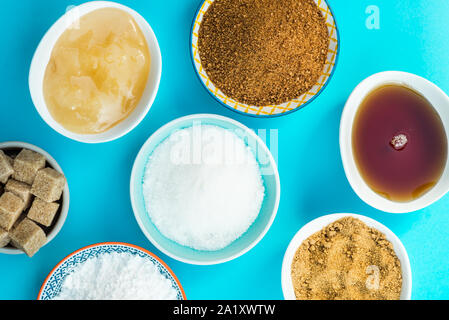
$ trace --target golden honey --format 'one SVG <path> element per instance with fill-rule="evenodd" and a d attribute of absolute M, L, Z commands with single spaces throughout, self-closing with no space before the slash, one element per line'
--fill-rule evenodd
<path fill-rule="evenodd" d="M 103 8 L 91 12 L 83 16 L 69 27 L 60 37 L 54 47 L 45 74 L 43 87 L 44 95 L 48 109 L 54 119 L 61 125 L 69 131 L 80 134 L 97 134 L 107 131 L 128 117 L 137 106 L 142 96 L 146 86 L 150 70 L 150 55 L 147 42 L 140 28 L 131 15 L 122 10 L 114 8 Z"/>

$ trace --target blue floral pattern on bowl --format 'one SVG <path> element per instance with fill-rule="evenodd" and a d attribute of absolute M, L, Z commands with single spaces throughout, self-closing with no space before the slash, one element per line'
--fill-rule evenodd
<path fill-rule="evenodd" d="M 60 262 L 51 272 L 43 284 L 39 294 L 38 300 L 51 300 L 59 294 L 61 289 L 62 284 L 67 275 L 70 274 L 75 267 L 89 259 L 100 255 L 114 252 L 121 253 L 128 253 L 148 259 L 156 265 L 158 269 L 165 277 L 171 281 L 173 287 L 177 292 L 177 300 L 184 300 L 185 296 L 181 287 L 171 270 L 158 260 L 158 258 L 140 248 L 126 244 L 116 243 L 106 243 L 89 246 L 73 253 Z"/>

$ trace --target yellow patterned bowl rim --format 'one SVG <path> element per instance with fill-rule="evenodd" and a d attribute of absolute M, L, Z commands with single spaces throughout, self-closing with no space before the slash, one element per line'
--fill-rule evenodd
<path fill-rule="evenodd" d="M 337 25 L 331 9 L 326 0 L 314 0 L 317 5 L 325 17 L 329 32 L 329 47 L 326 62 L 323 71 L 316 84 L 310 90 L 299 97 L 283 104 L 277 105 L 261 106 L 263 107 L 249 105 L 236 101 L 227 96 L 212 83 L 201 64 L 198 47 L 198 36 L 203 16 L 214 0 L 206 0 L 201 3 L 196 13 L 192 26 L 192 30 L 190 38 L 192 63 L 201 82 L 212 96 L 219 102 L 226 107 L 241 114 L 257 117 L 272 117 L 285 115 L 298 110 L 304 107 L 311 102 L 322 92 L 329 82 L 334 72 L 338 60 L 340 39 Z"/>

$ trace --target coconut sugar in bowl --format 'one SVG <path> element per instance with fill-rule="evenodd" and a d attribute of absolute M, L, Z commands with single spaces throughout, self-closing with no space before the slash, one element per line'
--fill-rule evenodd
<path fill-rule="evenodd" d="M 150 26 L 144 18 L 132 9 L 117 3 L 102 1 L 92 1 L 73 8 L 60 18 L 49 30 L 41 41 L 35 53 L 31 64 L 29 78 L 29 88 L 34 105 L 44 121 L 59 133 L 73 140 L 88 143 L 98 143 L 114 140 L 126 134 L 141 122 L 149 110 L 155 98 L 159 85 L 162 65 L 160 51 L 157 40 Z"/>
<path fill-rule="evenodd" d="M 335 19 L 327 2 L 315 0 L 297 1 L 290 0 L 274 1 L 262 0 L 258 1 L 216 0 L 203 2 L 194 17 L 191 36 L 191 55 L 194 68 L 202 84 L 219 103 L 236 112 L 255 117 L 270 117 L 284 115 L 302 108 L 314 100 L 323 90 L 329 82 L 334 72 L 339 53 L 339 35 Z"/>

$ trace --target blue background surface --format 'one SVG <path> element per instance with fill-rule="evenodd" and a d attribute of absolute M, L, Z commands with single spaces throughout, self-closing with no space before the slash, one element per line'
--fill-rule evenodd
<path fill-rule="evenodd" d="M 106 144 L 88 145 L 68 140 L 46 125 L 35 110 L 28 91 L 28 72 L 33 53 L 45 32 L 65 11 L 67 6 L 83 3 L 71 0 L 23 0 L 19 1 L 3 1 L 0 16 L 1 43 L 0 48 L 1 92 L 0 141 L 18 140 L 36 144 L 51 153 L 65 171 L 70 186 L 71 202 L 68 219 L 59 236 L 34 257 L 0 255 L 0 299 L 35 299 L 43 281 L 51 270 L 62 258 L 81 247 L 99 242 L 120 241 L 142 246 L 160 256 L 174 271 L 180 280 L 189 299 L 282 299 L 280 279 L 282 258 L 290 240 L 301 227 L 312 219 L 334 212 L 352 212 L 367 215 L 382 222 L 396 233 L 403 242 L 409 254 L 413 276 L 412 299 L 449 299 L 449 195 L 422 211 L 403 215 L 382 213 L 364 204 L 352 190 L 346 179 L 340 158 L 338 138 L 340 117 L 345 101 L 352 90 L 361 80 L 374 73 L 387 70 L 408 71 L 427 78 L 449 93 L 449 42 L 446 34 L 449 29 L 449 0 L 329 0 L 339 27 L 341 39 L 340 59 L 334 76 L 324 93 L 305 109 L 284 117 L 269 119 L 257 119 L 239 115 L 222 107 L 204 90 L 195 74 L 190 61 L 189 35 L 192 20 L 200 0 L 154 1 L 150 0 L 118 1 L 135 9 L 150 23 L 159 41 L 163 59 L 163 71 L 159 93 L 148 115 L 138 127 L 121 139 Z M 231 117 L 254 129 L 279 129 L 278 157 L 282 188 L 281 203 L 276 220 L 267 235 L 253 250 L 236 260 L 220 265 L 203 267 L 184 264 L 168 258 L 153 247 L 140 230 L 133 215 L 129 198 L 129 179 L 134 158 L 147 138 L 162 125 L 175 118 L 195 113 L 215 113 Z M 367 30 L 365 23 L 368 16 L 365 12 L 368 5 L 377 5 L 380 10 L 380 30 Z"/>

